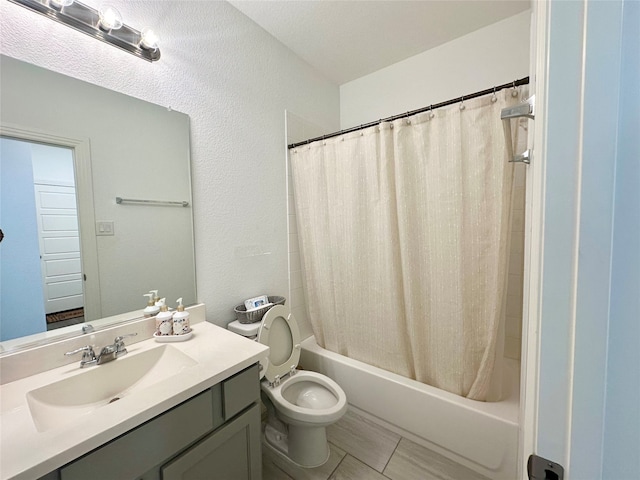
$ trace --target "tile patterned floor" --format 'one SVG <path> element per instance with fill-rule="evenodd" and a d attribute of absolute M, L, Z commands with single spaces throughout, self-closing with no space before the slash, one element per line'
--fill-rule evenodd
<path fill-rule="evenodd" d="M 292 464 L 284 458 L 263 445 L 263 480 L 458 480 L 488 480 L 487 478 L 434 452 L 412 442 L 380 426 L 361 416 L 349 411 L 341 420 L 327 429 L 327 433 L 330 444 L 330 457 L 325 465 L 312 469 L 303 469 Z"/>

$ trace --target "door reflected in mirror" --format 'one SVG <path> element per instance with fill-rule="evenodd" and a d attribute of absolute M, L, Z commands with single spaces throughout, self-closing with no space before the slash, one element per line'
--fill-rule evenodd
<path fill-rule="evenodd" d="M 22 319 L 2 326 L 2 338 L 13 338 L 84 322 L 84 306 L 79 229 L 72 149 L 0 137 L 0 175 L 2 182 L 0 193 L 0 224 L 9 235 L 0 249 L 0 277 L 3 288 L 2 313 L 4 318 Z M 32 281 L 38 270 L 41 282 Z"/>

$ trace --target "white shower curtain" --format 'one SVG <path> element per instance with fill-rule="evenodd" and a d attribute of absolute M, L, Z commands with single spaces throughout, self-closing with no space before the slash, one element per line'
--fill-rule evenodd
<path fill-rule="evenodd" d="M 472 399 L 485 400 L 491 383 L 499 329 L 505 303 L 511 195 L 513 169 L 507 157 L 499 110 L 518 101 L 507 91 L 501 91 L 494 102 L 491 95 L 464 102 L 464 110 L 455 105 L 299 147 L 290 152 L 307 302 L 313 330 L 319 344 L 326 349 Z"/>

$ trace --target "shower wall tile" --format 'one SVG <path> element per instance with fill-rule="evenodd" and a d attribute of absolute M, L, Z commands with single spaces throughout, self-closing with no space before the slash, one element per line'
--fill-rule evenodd
<path fill-rule="evenodd" d="M 507 316 L 506 327 L 506 333 L 505 331 L 506 336 L 512 338 L 517 339 L 521 338 L 522 332 L 522 322 L 518 321 L 522 316 Z"/>
<path fill-rule="evenodd" d="M 508 358 L 517 359 L 521 359 L 521 339 L 513 337 L 505 337 L 505 345 L 504 356 Z"/>
<path fill-rule="evenodd" d="M 506 317 L 516 318 L 522 318 L 522 300 L 521 296 L 515 295 L 507 295 Z"/>
<path fill-rule="evenodd" d="M 518 186 L 514 187 L 514 191 L 513 192 L 515 197 L 518 198 L 524 198 L 525 190 L 525 185 L 520 185 L 522 186 Z M 524 209 L 524 205 L 521 206 L 516 204 L 515 209 L 519 210 L 523 210 Z"/>
<path fill-rule="evenodd" d="M 312 330 L 310 320 L 307 311 L 307 305 L 300 305 L 302 306 L 292 308 L 292 313 L 296 318 L 298 322 L 300 334 L 301 338 L 306 338 L 314 334 Z"/>
<path fill-rule="evenodd" d="M 299 244 L 299 237 L 297 233 L 290 233 L 289 238 L 289 253 L 295 253 L 300 251 Z"/>
<path fill-rule="evenodd" d="M 294 195 L 290 194 L 292 195 L 288 195 L 288 210 L 290 213 L 291 214 L 295 214 L 295 208 Z"/>
<path fill-rule="evenodd" d="M 509 263 L 509 275 L 514 275 L 522 278 L 523 272 L 523 257 L 522 253 L 511 253 Z"/>
<path fill-rule="evenodd" d="M 291 274 L 290 278 L 291 288 L 293 290 L 304 287 L 303 286 L 302 279 L 302 272 L 300 271 L 292 271 Z"/>
<path fill-rule="evenodd" d="M 299 287 L 300 288 L 291 289 L 291 293 L 290 306 L 292 308 L 299 307 L 306 304 L 303 288 Z"/>
<path fill-rule="evenodd" d="M 514 187 L 524 187 L 526 182 L 526 166 L 523 164 L 514 164 Z"/>
<path fill-rule="evenodd" d="M 290 254 L 290 272 L 302 271 L 301 270 L 301 262 L 300 253 L 298 252 L 289 252 Z"/>
<path fill-rule="evenodd" d="M 514 210 L 513 218 L 512 233 L 517 232 L 524 232 L 524 221 L 525 219 L 524 210 Z"/>
<path fill-rule="evenodd" d="M 524 232 L 513 232 L 511 240 L 511 253 L 524 253 Z"/>
<path fill-rule="evenodd" d="M 297 216 L 294 214 L 290 214 L 289 217 L 289 233 L 291 234 L 298 233 L 298 229 Z"/>
<path fill-rule="evenodd" d="M 288 161 L 287 172 L 287 184 L 288 190 L 290 193 L 293 192 L 293 180 L 290 163 Z"/>

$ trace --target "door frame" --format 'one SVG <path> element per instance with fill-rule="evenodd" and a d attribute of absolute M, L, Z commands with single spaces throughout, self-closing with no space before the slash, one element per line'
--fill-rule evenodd
<path fill-rule="evenodd" d="M 530 132 L 528 142 L 534 157 L 527 167 L 526 179 L 524 268 L 523 283 L 523 316 L 521 362 L 520 404 L 517 473 L 517 478 L 527 480 L 528 476 L 526 466 L 529 455 L 536 450 L 538 432 L 537 426 L 540 350 L 540 336 L 542 292 L 542 266 L 544 239 L 544 214 L 546 133 L 545 129 L 547 93 L 548 23 L 549 6 L 547 2 L 532 2 L 530 49 L 531 61 L 530 92 L 535 95 L 535 120 L 529 122 Z"/>
<path fill-rule="evenodd" d="M 535 55 L 534 86 L 536 105 L 534 127 L 534 156 L 528 171 L 523 330 L 523 341 L 518 478 L 527 479 L 526 463 L 530 454 L 540 455 L 565 467 L 564 478 L 602 475 L 605 462 L 605 411 L 608 392 L 607 388 L 608 332 L 610 317 L 611 267 L 615 198 L 615 174 L 620 103 L 624 1 L 601 2 L 590 0 L 571 2 L 550 0 L 532 3 Z"/>
<path fill-rule="evenodd" d="M 49 132 L 7 123 L 0 123 L 0 136 L 36 143 L 42 143 L 72 149 L 73 153 L 80 239 L 82 272 L 84 280 L 83 287 L 85 319 L 97 319 L 102 318 L 98 257 L 97 245 L 95 233 L 95 215 L 93 195 L 93 181 L 91 165 L 90 142 L 88 138 L 73 138 Z"/>

